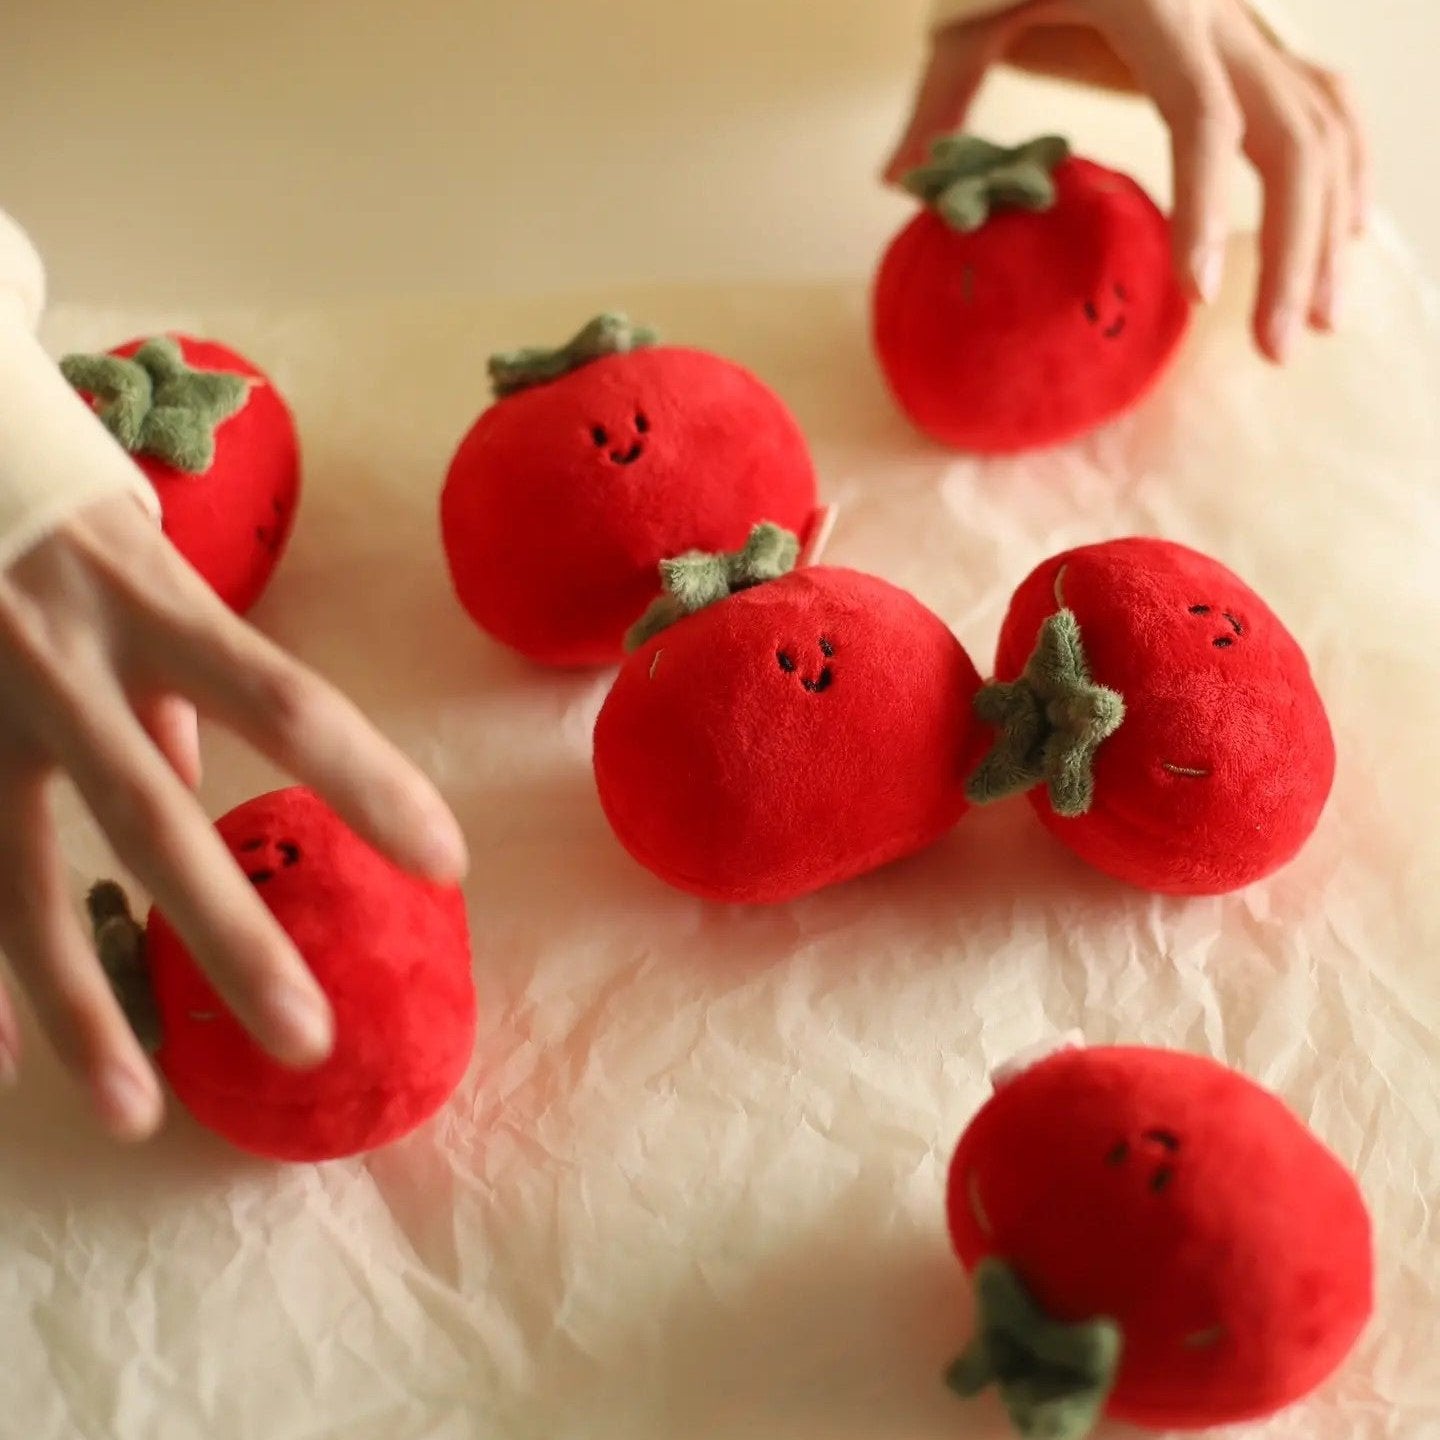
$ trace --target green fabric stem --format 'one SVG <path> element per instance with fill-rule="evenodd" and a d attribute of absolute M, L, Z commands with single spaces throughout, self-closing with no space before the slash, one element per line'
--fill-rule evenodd
<path fill-rule="evenodd" d="M 495 397 L 500 399 L 526 389 L 556 380 L 598 359 L 656 345 L 659 336 L 649 327 L 633 325 L 623 314 L 605 313 L 592 320 L 564 345 L 557 348 L 534 347 L 493 354 L 488 361 L 488 371 Z"/>
<path fill-rule="evenodd" d="M 626 636 L 626 648 L 633 651 L 677 621 L 735 593 L 779 578 L 793 570 L 799 557 L 800 543 L 793 533 L 768 521 L 755 525 L 744 547 L 737 551 L 714 553 L 695 551 L 659 563 L 664 594 L 654 601 Z"/>
<path fill-rule="evenodd" d="M 149 1054 L 158 1051 L 161 1041 L 160 1017 L 150 980 L 146 958 L 144 930 L 132 915 L 126 895 L 119 885 L 110 881 L 101 881 L 90 890 L 86 900 L 96 951 L 109 984 L 138 1039 Z"/>
<path fill-rule="evenodd" d="M 1067 140 L 1050 134 L 1009 149 L 971 135 L 957 134 L 933 142 L 930 160 L 903 176 L 905 188 L 934 209 L 952 228 L 967 233 L 981 228 L 997 210 L 1008 209 L 1039 211 L 1051 208 L 1056 198 L 1052 171 L 1071 154 Z"/>
<path fill-rule="evenodd" d="M 216 429 L 245 406 L 251 383 L 244 375 L 194 369 L 184 361 L 178 343 L 166 336 L 147 341 L 131 359 L 104 354 L 69 355 L 60 361 L 61 372 L 72 386 L 97 397 L 99 417 L 127 452 L 152 456 L 185 473 L 203 474 L 214 464 Z"/>
<path fill-rule="evenodd" d="M 1001 732 L 966 786 L 971 803 L 986 804 L 1024 792 L 1043 782 L 1047 786 L 1051 805 L 1058 815 L 1071 818 L 1087 813 L 1094 800 L 1093 760 L 1101 744 L 1121 726 L 1126 711 L 1122 695 L 1091 680 L 1078 622 L 1073 612 L 1064 608 L 1043 622 L 1036 648 L 1019 679 L 1012 682 L 990 681 L 976 696 L 974 706 L 980 718 Z"/>
<path fill-rule="evenodd" d="M 1072 1324 L 1054 1321 L 1039 1308 L 1014 1270 L 1002 1261 L 989 1257 L 975 1268 L 977 1332 L 969 1347 L 947 1372 L 946 1381 L 955 1392 L 968 1399 L 994 1384 L 1014 1427 L 1025 1440 L 1083 1440 L 1097 1424 L 1117 1375 L 1124 1341 L 1118 1323 L 1106 1317 Z"/>

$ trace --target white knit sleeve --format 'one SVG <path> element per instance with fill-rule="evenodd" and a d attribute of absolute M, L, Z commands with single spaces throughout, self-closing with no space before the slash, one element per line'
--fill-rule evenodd
<path fill-rule="evenodd" d="M 109 496 L 127 494 L 137 498 L 155 516 L 159 505 L 143 474 L 64 379 L 34 334 L 45 303 L 45 271 L 36 250 L 17 224 L 0 211 L 0 568 L 6 567 L 81 507 Z"/>

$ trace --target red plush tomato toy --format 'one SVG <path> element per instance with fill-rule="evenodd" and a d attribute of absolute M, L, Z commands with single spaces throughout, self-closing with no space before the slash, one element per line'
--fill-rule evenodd
<path fill-rule="evenodd" d="M 824 566 L 791 571 L 798 549 L 795 536 L 761 525 L 743 550 L 723 556 L 690 555 L 664 565 L 667 597 L 651 609 L 596 721 L 593 763 L 601 802 L 616 836 L 637 860 L 667 882 L 704 898 L 757 903 L 791 899 L 863 873 L 925 847 L 947 832 L 966 809 L 964 778 L 984 743 L 970 708 L 980 680 L 969 658 L 941 620 L 908 594 L 872 576 Z"/>
<path fill-rule="evenodd" d="M 1018 1432 L 1035 1440 L 1081 1440 L 1102 1414 L 1150 1428 L 1203 1428 L 1263 1417 L 1309 1394 L 1345 1360 L 1373 1306 L 1370 1223 L 1362 1195 L 1350 1174 L 1281 1101 L 1236 1072 L 1204 1057 L 1148 1048 L 1065 1049 L 1003 1081 L 961 1138 L 949 1175 L 948 1214 L 955 1249 L 976 1283 L 976 1338 L 949 1374 L 951 1386 L 967 1396 L 995 1383 Z"/>
<path fill-rule="evenodd" d="M 716 551 L 740 546 L 756 522 L 770 521 L 802 534 L 816 513 L 815 475 L 804 436 L 779 398 L 745 369 L 712 353 L 657 344 L 652 334 L 615 315 L 600 316 L 560 350 L 528 350 L 491 359 L 496 401 L 467 433 L 451 464 L 440 503 L 443 538 L 455 589 L 462 604 L 482 629 L 531 659 L 555 665 L 602 665 L 622 658 L 624 635 L 658 594 L 657 564 L 692 549 Z"/>
<path fill-rule="evenodd" d="M 218 343 L 186 337 L 163 336 L 131 342 L 103 355 L 69 355 L 60 364 L 70 384 L 90 398 L 106 427 L 132 455 L 158 493 L 164 533 L 224 601 L 240 614 L 251 608 L 263 592 L 288 542 L 298 501 L 300 482 L 298 440 L 290 410 L 269 379 L 243 356 Z"/>
<path fill-rule="evenodd" d="M 947 446 L 978 453 L 1010 453 L 1054 445 L 1091 430 L 1137 403 L 1160 376 L 1186 330 L 1190 306 L 1174 278 L 1168 221 L 1134 180 L 1071 154 L 1065 141 L 1052 135 L 1009 150 L 963 134 L 936 141 L 932 159 L 904 181 L 926 206 L 891 243 L 880 265 L 873 293 L 873 338 L 883 373 L 899 405 L 918 428 Z"/>
<path fill-rule="evenodd" d="M 1001 735 L 970 781 L 970 799 L 982 803 L 1027 790 L 1046 827 L 1086 862 L 1142 888 L 1173 894 L 1214 894 L 1239 888 L 1268 875 L 1294 856 L 1314 830 L 1331 788 L 1336 760 L 1331 728 L 1302 650 L 1266 604 L 1223 565 L 1186 547 L 1155 539 L 1125 539 L 1075 549 L 1045 561 L 1017 590 L 1002 629 L 994 681 L 979 694 L 976 710 Z"/>
<path fill-rule="evenodd" d="M 176 1095 L 198 1121 L 246 1151 L 283 1160 L 324 1160 L 369 1150 L 399 1138 L 431 1116 L 451 1094 L 467 1069 L 476 1030 L 476 1004 L 465 908 L 460 891 L 405 875 L 354 834 L 311 791 L 293 787 L 250 800 L 219 820 L 217 830 L 316 977 L 332 1006 L 336 1035 L 333 1053 L 319 1066 L 305 1071 L 285 1067 L 262 1051 L 232 1016 L 163 915 L 152 910 L 139 953 L 129 944 L 123 896 L 112 886 L 99 886 L 90 899 L 102 958 L 141 1037 L 157 1047 L 156 1060 Z"/>

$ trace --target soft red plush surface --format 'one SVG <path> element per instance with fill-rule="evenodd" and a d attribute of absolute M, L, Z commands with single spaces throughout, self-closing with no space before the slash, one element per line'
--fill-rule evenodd
<path fill-rule="evenodd" d="M 595 360 L 561 378 L 502 398 L 484 412 L 462 442 L 449 469 L 440 504 L 443 538 L 457 595 L 474 620 L 492 636 L 536 661 L 562 665 L 606 664 L 622 658 L 624 633 L 659 593 L 658 562 L 690 550 L 719 551 L 740 547 L 756 522 L 771 521 L 804 537 L 816 508 L 815 476 L 807 444 L 793 417 L 775 394 L 741 366 L 703 351 L 661 345 Z"/>
<path fill-rule="evenodd" d="M 367 1150 L 399 1138 L 435 1113 L 462 1079 L 472 1052 L 477 1014 L 466 916 L 461 893 L 404 875 L 352 832 L 308 789 L 291 788 L 252 799 L 218 821 L 218 830 L 321 984 L 335 1010 L 336 1048 L 321 1066 L 304 1072 L 283 1067 L 262 1052 L 227 1010 L 161 913 L 152 911 L 147 928 L 147 952 L 164 1035 L 158 1062 L 178 1097 L 199 1121 L 247 1151 L 286 1160 L 322 1160 Z"/>
<path fill-rule="evenodd" d="M 300 460 L 295 424 L 285 401 L 263 372 L 240 354 L 219 343 L 176 334 L 184 360 L 194 368 L 224 371 L 256 378 L 244 408 L 218 426 L 214 464 L 202 475 L 187 474 L 147 455 L 133 457 L 158 492 L 164 533 L 229 606 L 242 614 L 258 601 L 283 553 L 293 526 L 300 490 Z M 150 336 L 117 347 L 112 354 L 130 358 Z"/>
<path fill-rule="evenodd" d="M 892 240 L 879 268 L 872 296 L 873 339 L 882 369 L 897 402 L 917 427 L 947 446 L 980 453 L 1006 453 L 1050 446 L 1084 433 L 1133 406 L 1159 377 L 1185 332 L 1190 308 L 1174 277 L 1167 220 L 1133 179 L 1074 157 L 1055 169 L 1056 204 L 1042 212 L 999 211 L 971 234 L 954 230 L 934 211 L 925 208 Z"/>
<path fill-rule="evenodd" d="M 929 845 L 949 830 L 965 810 L 964 780 L 985 739 L 970 709 L 980 680 L 970 658 L 940 619 L 907 593 L 871 575 L 817 566 L 741 592 L 681 620 L 640 647 L 625 663 L 598 717 L 594 736 L 594 766 L 601 802 L 618 838 L 638 861 L 671 884 L 706 898 L 750 902 L 781 902 L 863 873 Z"/>
<path fill-rule="evenodd" d="M 1125 721 L 1099 748 L 1094 762 L 1095 800 L 1089 813 L 1072 819 L 1054 815 L 1043 787 L 1031 792 L 1031 800 L 1046 826 L 1081 858 L 1118 878 L 1151 890 L 1180 894 L 1224 893 L 1260 879 L 1290 860 L 1310 836 L 1328 799 L 1335 768 L 1335 747 L 1326 713 L 1299 645 L 1260 597 L 1220 563 L 1180 544 L 1133 537 L 1080 548 L 1046 560 L 1015 593 L 1002 630 L 996 662 L 997 679 L 1012 680 L 1024 669 L 1043 621 L 1064 603 L 1076 615 L 1092 678 L 1124 696 Z"/>
<path fill-rule="evenodd" d="M 1156 1049 L 1117 1047 L 1062 1051 L 1001 1085 L 962 1136 L 949 1173 L 948 1210 L 952 1238 L 967 1271 L 989 1255 L 1008 1261 L 1042 1309 L 1062 1322 L 1110 1316 L 1123 1330 L 1122 1360 L 1106 1413 L 1152 1427 L 1198 1428 L 1261 1417 L 1302 1397 L 1324 1380 L 1348 1354 L 1373 1304 L 1370 1223 L 1363 1198 L 1350 1174 L 1281 1101 L 1245 1077 L 1207 1058 Z"/>

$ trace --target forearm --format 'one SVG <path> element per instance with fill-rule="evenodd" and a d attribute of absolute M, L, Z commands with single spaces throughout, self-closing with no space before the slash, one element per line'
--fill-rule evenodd
<path fill-rule="evenodd" d="M 157 514 L 154 494 L 143 475 L 64 379 L 34 334 L 45 300 L 44 269 L 34 248 L 14 221 L 0 211 L 0 569 L 17 558 L 83 506 L 115 494 L 131 494 Z"/>

